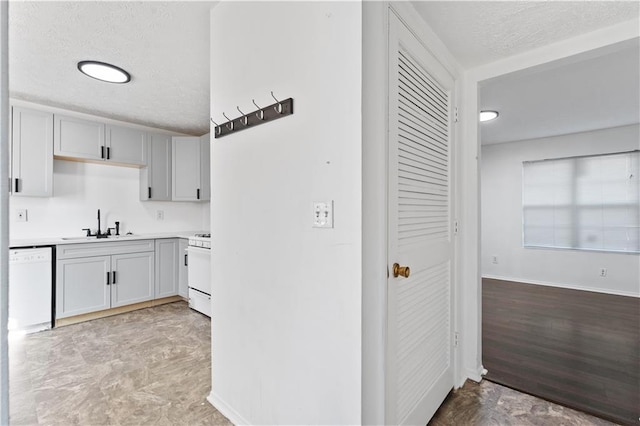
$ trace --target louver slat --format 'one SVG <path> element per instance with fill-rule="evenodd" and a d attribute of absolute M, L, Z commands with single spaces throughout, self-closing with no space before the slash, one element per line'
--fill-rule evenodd
<path fill-rule="evenodd" d="M 449 116 L 447 93 L 438 87 L 436 82 L 420 70 L 420 66 L 414 63 L 410 57 L 400 51 L 399 57 L 400 65 L 398 69 L 399 81 L 398 93 L 399 109 L 398 132 L 399 136 L 398 155 L 398 181 L 399 191 L 398 206 L 399 218 L 398 225 L 399 245 L 410 244 L 425 240 L 448 237 L 449 174 L 448 159 L 449 154 L 447 125 Z M 407 212 L 412 212 L 411 221 L 403 220 L 403 215 Z M 429 209 L 440 208 L 440 214 L 434 215 Z"/>

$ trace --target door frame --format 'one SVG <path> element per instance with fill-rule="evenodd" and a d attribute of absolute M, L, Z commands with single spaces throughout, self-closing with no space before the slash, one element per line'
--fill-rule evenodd
<path fill-rule="evenodd" d="M 423 22 L 411 4 L 402 2 L 363 2 L 363 59 L 362 146 L 363 198 L 362 202 L 363 220 L 362 247 L 362 424 L 385 424 L 385 368 L 387 313 L 387 266 L 388 252 L 387 218 L 388 88 L 388 28 L 389 14 L 394 13 L 451 75 L 454 79 L 452 106 L 460 105 L 461 93 L 461 68 L 432 30 Z M 452 200 L 454 217 L 459 218 L 459 198 L 458 184 L 460 129 L 453 129 L 452 144 L 453 155 L 452 170 L 453 177 Z M 456 296 L 459 292 L 459 276 L 454 269 L 452 276 L 452 330 L 459 330 L 460 306 Z M 460 347 L 453 350 L 454 387 L 458 387 L 465 381 L 460 379 Z M 454 265 L 459 263 L 459 244 L 454 241 Z"/>
<path fill-rule="evenodd" d="M 461 386 L 467 378 L 478 381 L 482 379 L 481 334 L 480 214 L 479 186 L 480 182 L 479 156 L 478 89 L 484 81 L 516 71 L 562 59 L 569 60 L 572 55 L 597 49 L 610 47 L 617 43 L 637 39 L 640 18 L 602 29 L 469 70 L 463 70 L 435 34 L 419 17 L 411 5 L 406 3 L 363 2 L 363 35 L 362 170 L 363 174 L 362 295 L 362 424 L 384 424 L 384 362 L 386 327 L 386 238 L 386 197 L 387 73 L 387 14 L 391 10 L 399 15 L 455 77 L 460 120 L 455 138 L 457 175 L 456 190 L 456 216 L 460 224 L 455 260 L 458 266 L 454 287 L 458 296 L 455 302 L 455 329 L 459 331 L 460 341 L 455 355 L 454 374 L 455 386 Z"/>
<path fill-rule="evenodd" d="M 554 67 L 563 62 L 568 63 L 575 60 L 576 55 L 590 54 L 599 55 L 603 49 L 611 51 L 640 38 L 637 30 L 640 23 L 640 18 L 565 40 L 468 70 L 464 73 L 461 81 L 463 98 L 460 107 L 461 126 L 459 136 L 464 143 L 459 146 L 458 157 L 458 165 L 460 172 L 458 176 L 460 223 L 463 230 L 460 234 L 458 264 L 458 277 L 460 300 L 456 301 L 462 314 L 460 318 L 460 348 L 459 378 L 466 377 L 479 382 L 485 372 L 482 363 L 482 283 L 480 255 L 481 257 L 481 218 L 480 189 L 481 141 L 478 117 L 480 110 L 479 99 L 480 87 L 493 79 L 517 72 L 538 71 L 547 67 Z"/>

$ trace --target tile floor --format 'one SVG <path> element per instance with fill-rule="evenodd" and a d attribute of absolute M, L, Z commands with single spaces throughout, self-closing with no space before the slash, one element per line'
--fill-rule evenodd
<path fill-rule="evenodd" d="M 210 319 L 189 309 L 183 301 L 59 328 L 26 336 L 19 340 L 10 340 L 10 425 L 122 425 L 129 424 L 166 425 L 231 424 L 205 400 L 210 391 L 211 378 L 210 343 Z"/>
<path fill-rule="evenodd" d="M 484 380 L 479 384 L 468 380 L 463 387 L 450 393 L 429 424 L 429 426 L 473 425 L 482 426 L 501 426 L 505 425 L 520 426 L 610 426 L 615 424 L 599 418 L 525 394 L 491 382 Z"/>
<path fill-rule="evenodd" d="M 185 302 L 178 302 L 55 329 L 10 340 L 10 425 L 230 425 L 229 421 L 205 400 L 210 391 L 210 319 L 189 309 Z M 451 425 L 557 425 L 604 426 L 610 423 L 483 380 L 481 385 L 468 381 L 463 388 L 451 393 L 430 424 L 434 426 Z"/>

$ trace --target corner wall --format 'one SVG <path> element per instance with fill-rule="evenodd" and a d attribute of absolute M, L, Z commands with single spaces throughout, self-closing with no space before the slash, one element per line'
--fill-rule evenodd
<path fill-rule="evenodd" d="M 211 10 L 211 115 L 216 122 L 224 122 L 222 111 L 232 118 L 238 117 L 237 106 L 246 113 L 256 109 L 251 100 L 264 107 L 273 103 L 270 91 L 279 99 L 294 98 L 294 115 L 212 140 L 212 306 L 212 391 L 208 400 L 234 423 L 253 424 L 360 424 L 361 419 L 362 173 L 362 126 L 362 5 L 358 2 L 222 2 Z M 334 229 L 312 228 L 314 201 L 334 201 Z"/>
<path fill-rule="evenodd" d="M 482 146 L 481 178 L 482 192 L 482 249 L 481 253 L 482 275 L 493 278 L 601 292 L 613 294 L 640 296 L 640 255 L 553 249 L 525 249 L 522 245 L 522 162 L 544 159 L 621 152 L 640 149 L 640 124 L 594 131 L 539 139 Z M 600 267 L 607 267 L 607 277 L 599 277 Z M 498 264 L 492 263 L 492 256 L 498 256 Z"/>

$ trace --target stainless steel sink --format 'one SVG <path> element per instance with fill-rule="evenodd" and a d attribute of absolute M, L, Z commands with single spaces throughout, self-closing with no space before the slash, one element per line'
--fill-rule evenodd
<path fill-rule="evenodd" d="M 95 236 L 86 237 L 88 236 L 67 237 L 63 237 L 60 239 L 67 241 L 96 241 L 111 240 L 115 240 L 134 237 L 133 233 L 128 235 L 119 235 L 121 236 L 112 235 L 105 237 L 98 238 Z"/>
<path fill-rule="evenodd" d="M 81 237 L 63 237 L 60 239 L 65 240 L 96 240 L 98 239 L 94 236 L 95 237 L 89 237 L 83 236 Z"/>

